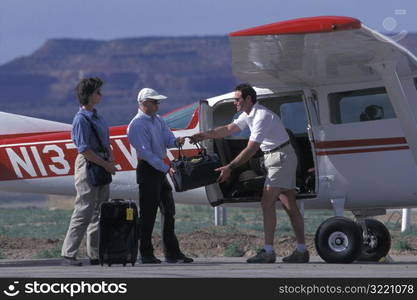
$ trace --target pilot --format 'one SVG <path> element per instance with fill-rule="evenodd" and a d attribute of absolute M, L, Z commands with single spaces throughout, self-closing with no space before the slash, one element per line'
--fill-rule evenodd
<path fill-rule="evenodd" d="M 260 148 L 264 152 L 265 166 L 267 173 L 261 200 L 261 206 L 263 211 L 265 244 L 263 248 L 259 250 L 257 254 L 246 261 L 250 263 L 275 263 L 276 255 L 273 249 L 276 223 L 276 213 L 275 202 L 279 199 L 290 218 L 298 243 L 296 248 L 291 255 L 283 258 L 284 263 L 305 263 L 309 261 L 309 254 L 305 242 L 303 218 L 296 204 L 295 189 L 297 158 L 293 148 L 290 143 L 288 135 L 279 117 L 274 113 L 258 103 L 255 90 L 248 84 L 240 84 L 235 89 L 235 105 L 238 112 L 242 112 L 238 118 L 229 124 L 210 131 L 196 133 L 191 137 L 195 142 L 213 138 L 222 138 L 250 127 L 250 136 L 246 148 L 234 159 L 228 164 L 217 169 L 220 173 L 219 182 L 225 182 L 231 175 L 232 170 L 249 160 Z"/>
<path fill-rule="evenodd" d="M 190 263 L 194 260 L 186 256 L 181 252 L 177 238 L 174 231 L 175 219 L 175 205 L 172 193 L 172 189 L 166 177 L 166 173 L 175 171 L 170 166 L 164 163 L 167 156 L 167 149 L 183 144 L 185 139 L 182 137 L 175 137 L 167 125 L 164 119 L 157 114 L 160 102 L 168 98 L 159 94 L 154 90 L 149 88 L 144 88 L 139 92 L 137 100 L 139 105 L 138 114 L 132 119 L 128 127 L 128 139 L 130 143 L 136 150 L 138 158 L 138 163 L 136 172 L 137 176 L 137 182 L 139 186 L 139 205 L 140 209 L 139 222 L 140 248 L 141 262 L 150 264 L 161 263 L 159 259 L 154 256 L 154 249 L 152 243 L 152 234 L 158 207 L 160 208 L 162 222 L 162 238 L 164 255 L 168 263 Z"/>
<path fill-rule="evenodd" d="M 383 107 L 382 107 L 378 105 L 370 105 L 365 108 L 364 112 L 361 113 L 360 117 L 360 121 L 380 120 L 384 118 L 384 112 Z"/>
<path fill-rule="evenodd" d="M 109 184 L 98 186 L 91 185 L 88 179 L 87 172 L 87 160 L 103 167 L 108 173 L 115 174 L 116 170 L 110 145 L 109 132 L 107 124 L 101 115 L 99 115 L 95 107 L 102 100 L 101 89 L 103 82 L 100 78 L 88 78 L 80 81 L 76 88 L 78 99 L 81 107 L 74 118 L 72 126 L 72 139 L 78 151 L 75 163 L 74 172 L 75 187 L 77 194 L 75 199 L 74 208 L 67 233 L 62 247 L 63 265 L 74 266 L 80 266 L 83 264 L 75 258 L 83 238 L 87 232 L 87 254 L 90 259 L 90 264 L 95 265 L 99 265 L 98 254 L 98 249 L 99 239 L 98 235 L 99 213 L 99 208 L 101 203 L 109 200 Z"/>

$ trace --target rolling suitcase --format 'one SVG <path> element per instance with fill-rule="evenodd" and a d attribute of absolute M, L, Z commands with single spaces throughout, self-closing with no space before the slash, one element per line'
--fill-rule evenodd
<path fill-rule="evenodd" d="M 138 212 L 137 207 L 135 202 L 130 200 L 112 199 L 111 201 L 102 203 L 100 209 L 99 232 L 99 260 L 101 265 L 107 264 L 109 267 L 113 264 L 123 264 L 124 267 L 127 263 L 131 263 L 133 267 L 137 259 L 138 247 L 138 233 L 137 228 Z"/>

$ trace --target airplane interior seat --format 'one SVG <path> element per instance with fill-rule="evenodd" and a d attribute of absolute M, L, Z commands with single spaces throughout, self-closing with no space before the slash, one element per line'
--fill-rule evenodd
<path fill-rule="evenodd" d="M 261 196 L 266 173 L 263 167 L 263 152 L 259 149 L 257 153 L 246 163 L 240 166 L 234 170 L 230 179 L 221 185 L 222 190 L 225 195 L 234 197 L 253 196 Z M 214 140 L 216 150 L 223 165 L 227 164 L 231 161 L 246 147 L 248 140 L 247 138 L 223 138 Z M 287 129 L 291 145 L 292 145 L 297 156 L 298 162 L 296 174 L 296 184 L 301 194 L 307 192 L 308 188 L 306 185 L 309 183 L 314 182 L 314 171 L 305 175 L 302 170 L 303 162 L 300 147 L 296 137 L 291 130 Z M 309 180 L 307 184 L 306 178 Z"/>
<path fill-rule="evenodd" d="M 286 128 L 287 133 L 289 137 L 290 144 L 291 144 L 294 150 L 297 157 L 298 165 L 297 163 L 296 176 L 296 182 L 297 187 L 299 187 L 304 184 L 303 183 L 302 166 L 303 161 L 301 155 L 301 151 L 300 146 L 295 135 L 294 134 L 290 129 Z"/>
<path fill-rule="evenodd" d="M 311 154 L 311 150 L 310 143 L 307 137 L 296 137 L 290 129 L 286 128 L 287 132 L 289 136 L 291 145 L 292 145 L 296 154 L 298 162 L 297 166 L 296 175 L 296 185 L 300 194 L 309 193 L 314 193 L 315 185 L 315 171 L 313 159 Z"/>
<path fill-rule="evenodd" d="M 219 155 L 220 160 L 222 164 L 223 165 L 227 164 L 231 159 L 230 149 L 225 145 L 224 139 L 220 138 L 218 139 L 214 139 L 214 143 L 217 150 L 217 154 Z"/>
<path fill-rule="evenodd" d="M 220 138 L 218 139 L 214 139 L 215 151 L 219 156 L 222 165 L 226 165 L 227 164 L 233 159 L 230 148 L 227 142 L 224 138 Z M 232 173 L 232 176 L 226 181 L 220 184 L 222 190 L 224 194 L 229 194 L 232 192 L 230 192 L 233 187 L 234 183 L 236 179 L 235 173 Z"/>
<path fill-rule="evenodd" d="M 260 149 L 257 154 L 247 162 L 234 170 L 230 179 L 220 185 L 224 194 L 230 196 L 239 196 L 243 193 L 247 193 L 246 189 L 242 190 L 242 182 L 247 182 L 260 175 L 262 175 L 264 181 L 264 176 L 259 165 L 259 161 L 258 157 L 263 155 Z M 221 138 L 219 139 L 214 139 L 215 148 L 217 153 L 218 154 L 223 165 L 227 164 L 230 162 L 246 147 L 248 140 L 247 138 Z"/>

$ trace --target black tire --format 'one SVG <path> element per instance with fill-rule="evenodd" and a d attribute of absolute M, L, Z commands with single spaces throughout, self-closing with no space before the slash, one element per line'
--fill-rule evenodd
<path fill-rule="evenodd" d="M 391 246 L 391 237 L 389 232 L 385 225 L 379 221 L 374 219 L 366 219 L 365 222 L 367 228 L 368 234 L 368 238 L 364 240 L 361 253 L 357 260 L 364 261 L 379 261 L 381 258 L 386 256 L 390 250 Z M 362 231 L 362 227 L 359 225 L 360 230 Z"/>
<path fill-rule="evenodd" d="M 360 255 L 363 243 L 362 232 L 354 221 L 344 217 L 333 217 L 323 222 L 316 231 L 315 242 L 316 250 L 321 258 L 328 263 L 351 263 Z"/>

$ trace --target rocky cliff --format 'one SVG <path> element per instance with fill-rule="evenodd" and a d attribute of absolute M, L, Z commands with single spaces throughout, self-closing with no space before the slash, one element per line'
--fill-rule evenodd
<path fill-rule="evenodd" d="M 236 83 L 231 70 L 231 54 L 227 37 L 158 37 L 123 39 L 108 41 L 65 39 L 50 40 L 30 56 L 19 58 L 0 66 L 0 110 L 70 123 L 78 105 L 74 92 L 74 88 L 81 77 L 99 76 L 106 82 L 103 88 L 104 102 L 98 108 L 105 116 L 111 125 L 126 124 L 137 111 L 136 94 L 143 87 L 151 87 L 168 96 L 170 100 L 161 105 L 161 112 L 166 112 L 184 105 L 222 93 L 230 91 Z"/>
<path fill-rule="evenodd" d="M 78 109 L 78 103 L 75 97 L 74 88 L 81 77 L 100 76 L 106 83 L 103 89 L 104 101 L 98 108 L 111 125 L 126 124 L 136 114 L 137 104 L 135 100 L 138 90 L 143 87 L 151 87 L 168 96 L 170 100 L 161 105 L 161 114 L 189 103 L 230 91 L 237 82 L 231 71 L 231 54 L 228 38 L 224 36 L 209 36 L 205 37 L 155 37 L 120 39 L 108 41 L 73 39 L 56 39 L 47 41 L 42 47 L 29 56 L 19 58 L 0 66 L 0 111 L 4 111 L 70 123 L 74 114 Z M 417 34 L 410 33 L 399 43 L 405 46 L 413 53 L 417 55 Z"/>

